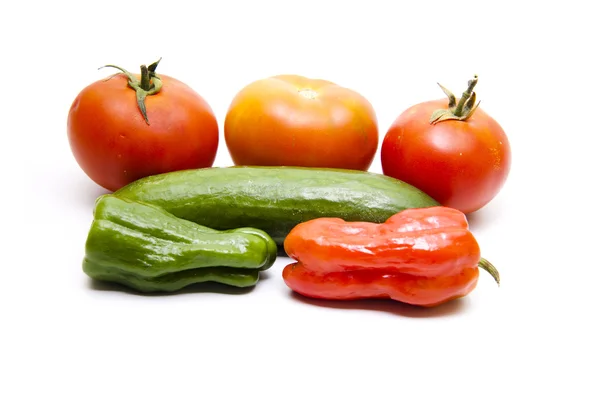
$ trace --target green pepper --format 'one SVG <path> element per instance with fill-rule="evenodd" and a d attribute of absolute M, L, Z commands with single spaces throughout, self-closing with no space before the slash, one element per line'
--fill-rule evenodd
<path fill-rule="evenodd" d="M 261 230 L 248 227 L 219 231 L 177 217 L 157 206 L 108 194 L 98 197 L 94 207 L 93 219 L 86 242 L 83 271 L 93 279 L 119 283 L 141 292 L 174 292 L 192 284 L 209 281 L 237 287 L 248 287 L 256 285 L 259 279 L 259 272 L 271 268 L 277 256 L 277 245 L 268 234 Z"/>

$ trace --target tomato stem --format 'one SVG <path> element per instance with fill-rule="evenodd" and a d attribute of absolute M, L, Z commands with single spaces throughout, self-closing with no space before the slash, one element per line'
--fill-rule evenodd
<path fill-rule="evenodd" d="M 436 110 L 431 114 L 430 123 L 433 124 L 447 120 L 453 120 L 466 121 L 475 111 L 479 105 L 479 102 L 476 103 L 476 95 L 474 89 L 478 81 L 478 77 L 476 74 L 473 79 L 469 80 L 467 89 L 463 93 L 457 104 L 456 99 L 453 93 L 438 83 L 441 88 L 449 99 L 448 108 Z"/>
<path fill-rule="evenodd" d="M 495 268 L 493 264 L 486 259 L 484 258 L 480 258 L 480 260 L 478 264 L 478 266 L 490 274 L 494 279 L 499 286 L 500 284 L 500 276 L 499 271 Z"/>
<path fill-rule="evenodd" d="M 460 100 L 456 106 L 454 113 L 454 114 L 458 116 L 462 116 L 465 103 L 469 100 L 469 98 L 475 95 L 473 91 L 478 81 L 478 78 L 476 74 L 473 79 L 468 81 L 468 88 L 463 93 Z"/>
<path fill-rule="evenodd" d="M 148 66 L 144 65 L 141 65 L 141 80 L 136 79 L 133 75 L 123 68 L 113 65 L 105 65 L 99 68 L 109 67 L 118 69 L 124 74 L 125 74 L 128 80 L 128 84 L 136 93 L 136 100 L 140 111 L 146 123 L 150 125 L 145 104 L 145 100 L 147 96 L 157 94 L 162 89 L 162 81 L 155 71 L 162 58 Z"/>
<path fill-rule="evenodd" d="M 141 80 L 140 87 L 145 91 L 151 90 L 150 89 L 150 74 L 147 66 L 145 65 L 141 65 Z"/>

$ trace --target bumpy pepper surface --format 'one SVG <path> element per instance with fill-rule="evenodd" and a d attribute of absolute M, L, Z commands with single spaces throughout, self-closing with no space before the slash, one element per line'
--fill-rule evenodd
<path fill-rule="evenodd" d="M 94 217 L 86 242 L 83 269 L 86 274 L 97 280 L 116 282 L 142 292 L 174 292 L 194 283 L 211 281 L 238 287 L 254 286 L 259 280 L 259 272 L 272 267 L 277 255 L 277 246 L 270 236 L 263 231 L 251 228 L 242 228 L 225 231 L 214 230 L 177 217 L 156 206 L 104 194 L 97 199 L 94 211 Z"/>
<path fill-rule="evenodd" d="M 431 307 L 465 296 L 475 288 L 479 277 L 479 267 L 488 271 L 499 284 L 499 274 L 492 264 L 481 257 L 478 243 L 468 228 L 468 223 L 464 214 L 456 209 L 437 206 L 400 211 L 381 224 L 366 222 L 348 222 L 338 218 L 319 218 L 299 224 L 290 232 L 284 243 L 285 252 L 296 261 L 283 269 L 283 279 L 290 289 L 304 296 L 323 299 L 344 300 L 367 298 L 388 298 L 413 305 Z"/>

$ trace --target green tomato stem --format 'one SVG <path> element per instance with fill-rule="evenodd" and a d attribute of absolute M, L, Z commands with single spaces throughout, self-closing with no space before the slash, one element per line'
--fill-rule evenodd
<path fill-rule="evenodd" d="M 457 104 L 456 99 L 453 93 L 441 85 L 439 85 L 449 99 L 448 108 L 435 110 L 431 115 L 430 122 L 432 124 L 448 120 L 454 120 L 465 121 L 472 116 L 479 105 L 479 102 L 476 102 L 476 95 L 474 89 L 478 81 L 477 75 L 475 75 L 473 79 L 469 80 L 467 89 L 463 93 Z"/>
<path fill-rule="evenodd" d="M 150 74 L 148 69 L 146 65 L 141 65 L 141 78 L 140 87 L 146 92 L 150 90 Z"/>
<path fill-rule="evenodd" d="M 150 125 L 145 104 L 145 97 L 159 93 L 162 87 L 162 80 L 155 72 L 156 69 L 161 59 L 147 66 L 145 65 L 141 65 L 141 80 L 136 79 L 133 75 L 123 68 L 115 65 L 106 65 L 99 68 L 109 67 L 118 69 L 124 74 L 125 74 L 128 80 L 128 85 L 135 91 L 138 107 L 146 123 Z"/>
<path fill-rule="evenodd" d="M 463 116 L 464 108 L 464 106 L 467 101 L 474 94 L 473 91 L 478 81 L 478 78 L 476 74 L 473 79 L 468 81 L 468 88 L 463 93 L 460 100 L 456 106 L 454 113 L 455 115 L 460 117 Z"/>

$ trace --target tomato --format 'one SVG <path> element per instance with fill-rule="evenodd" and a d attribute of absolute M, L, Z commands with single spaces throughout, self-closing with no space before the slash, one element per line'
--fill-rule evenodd
<path fill-rule="evenodd" d="M 250 83 L 235 96 L 227 112 L 224 127 L 224 137 L 233 162 L 237 165 L 253 165 L 323 167 L 368 170 L 374 158 L 378 147 L 378 130 L 376 116 L 372 105 L 358 93 L 325 80 L 313 79 L 295 75 L 279 75 Z"/>
<path fill-rule="evenodd" d="M 465 213 L 471 213 L 485 206 L 499 193 L 509 174 L 511 163 L 511 148 L 506 134 L 496 120 L 475 104 L 475 95 L 473 89 L 477 81 L 477 76 L 469 82 L 469 86 L 458 103 L 450 92 L 442 87 L 450 99 L 433 100 L 413 105 L 398 116 L 384 136 L 381 149 L 382 172 L 386 175 L 402 180 L 422 190 L 445 206 L 455 208 Z M 441 116 L 438 121 L 429 121 Z"/>
<path fill-rule="evenodd" d="M 158 61 L 148 67 L 142 66 L 142 74 L 134 75 L 124 71 L 110 78 L 97 81 L 84 88 L 75 98 L 69 110 L 67 128 L 69 143 L 75 159 L 84 172 L 97 184 L 113 192 L 129 183 L 146 176 L 178 170 L 209 167 L 214 163 L 219 139 L 219 131 L 217 121 L 209 104 L 197 93 L 188 86 L 175 78 L 154 73 Z M 139 98 L 129 82 L 138 87 Z M 144 116 L 144 106 L 147 122 Z"/>

